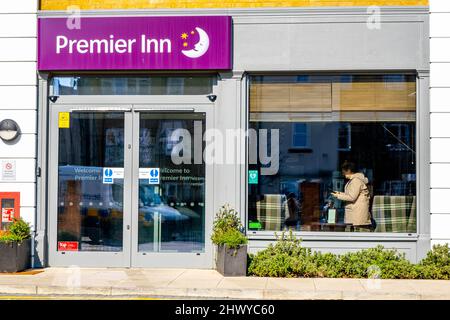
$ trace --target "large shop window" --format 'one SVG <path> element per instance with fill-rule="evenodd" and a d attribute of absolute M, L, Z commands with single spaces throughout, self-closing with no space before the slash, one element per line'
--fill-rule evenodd
<path fill-rule="evenodd" d="M 249 143 L 249 154 L 253 149 L 257 157 L 249 156 L 248 203 L 248 227 L 250 231 L 278 231 L 287 230 L 302 231 L 416 233 L 417 198 L 416 194 L 416 75 L 391 74 L 386 75 L 350 75 L 252 76 L 250 82 L 250 131 L 255 132 Z M 276 170 L 263 170 L 274 165 L 260 159 L 262 147 L 273 162 L 277 162 Z M 279 155 L 275 154 L 272 137 L 278 137 Z"/>

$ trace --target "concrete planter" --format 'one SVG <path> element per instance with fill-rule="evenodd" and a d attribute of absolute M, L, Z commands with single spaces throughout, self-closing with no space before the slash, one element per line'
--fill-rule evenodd
<path fill-rule="evenodd" d="M 27 239 L 19 243 L 15 242 L 9 243 L 0 243 L 0 272 L 17 272 L 25 270 L 30 268 L 31 246 L 31 240 Z"/>
<path fill-rule="evenodd" d="M 226 245 L 222 245 L 217 247 L 217 251 L 216 268 L 218 272 L 225 276 L 246 276 L 247 272 L 247 245 L 243 245 L 236 249 L 231 249 Z"/>

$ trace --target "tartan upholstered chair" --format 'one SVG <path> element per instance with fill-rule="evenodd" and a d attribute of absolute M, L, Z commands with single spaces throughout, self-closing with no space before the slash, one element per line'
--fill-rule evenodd
<path fill-rule="evenodd" d="M 375 196 L 373 200 L 372 213 L 373 218 L 376 222 L 376 227 L 375 232 L 411 233 L 416 233 L 416 196 Z"/>
<path fill-rule="evenodd" d="M 264 199 L 259 201 L 256 203 L 257 213 L 257 218 L 261 225 L 263 230 L 274 231 L 280 231 L 284 228 L 284 223 L 288 215 L 286 196 L 282 194 L 265 194 Z"/>

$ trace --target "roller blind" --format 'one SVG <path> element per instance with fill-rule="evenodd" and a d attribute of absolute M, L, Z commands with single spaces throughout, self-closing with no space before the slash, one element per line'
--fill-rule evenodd
<path fill-rule="evenodd" d="M 328 112 L 332 110 L 332 87 L 331 83 L 264 83 L 251 85 L 250 94 L 250 100 L 251 112 Z"/>
<path fill-rule="evenodd" d="M 337 121 L 414 121 L 416 106 L 416 85 L 414 76 L 405 76 L 399 75 L 395 77 L 378 75 L 380 76 L 350 76 L 344 77 L 340 76 L 326 77 L 314 76 L 314 82 L 282 82 L 278 76 L 276 81 L 266 80 L 260 76 L 257 81 L 251 83 L 250 90 L 250 113 L 255 113 L 297 114 L 307 113 L 310 119 L 326 119 Z M 252 117 L 262 119 L 269 117 L 261 115 Z M 286 119 L 286 116 L 280 117 Z"/>
<path fill-rule="evenodd" d="M 407 111 L 405 112 L 415 111 L 416 105 L 416 84 L 413 82 L 358 82 L 354 83 L 332 83 L 332 106 L 333 110 L 340 111 Z"/>

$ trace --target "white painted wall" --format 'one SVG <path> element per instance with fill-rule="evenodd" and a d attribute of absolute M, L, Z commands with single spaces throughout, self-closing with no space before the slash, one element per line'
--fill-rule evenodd
<path fill-rule="evenodd" d="M 0 192 L 21 192 L 21 216 L 27 221 L 34 225 L 36 206 L 35 187 L 36 179 L 35 175 L 36 157 L 37 90 L 36 61 L 37 10 L 38 0 L 22 0 L 18 1 L 0 1 L 0 121 L 4 119 L 14 119 L 19 125 L 22 132 L 22 137 L 16 144 L 8 145 L 0 140 L 0 160 L 16 160 L 16 181 L 4 181 L 0 171 Z"/>
<path fill-rule="evenodd" d="M 431 76 L 430 80 L 431 92 L 431 103 L 430 107 L 431 113 L 431 187 L 431 236 L 432 244 L 450 243 L 450 1 L 446 0 L 430 0 L 430 10 L 431 14 L 430 21 Z"/>

